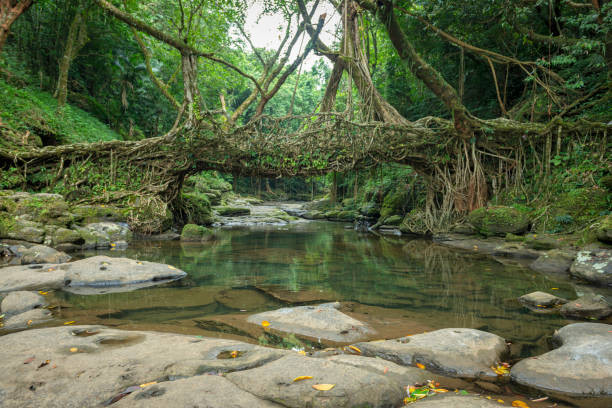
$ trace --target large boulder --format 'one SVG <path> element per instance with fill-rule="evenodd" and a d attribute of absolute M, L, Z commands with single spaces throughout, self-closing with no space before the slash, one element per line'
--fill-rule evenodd
<path fill-rule="evenodd" d="M 567 401 L 578 406 L 603 408 L 612 406 L 612 334 L 612 325 L 593 323 L 579 323 L 565 326 L 553 334 L 553 342 L 561 347 L 542 355 L 522 360 L 515 365 L 511 371 L 511 379 L 520 384 L 537 390 L 551 397 Z"/>
<path fill-rule="evenodd" d="M 505 237 L 507 233 L 518 234 L 524 233 L 528 230 L 530 223 L 530 219 L 528 214 L 513 207 L 495 206 L 497 207 L 484 207 L 474 210 L 468 215 L 468 219 L 471 225 L 481 234 L 487 236 L 498 236 Z"/>
<path fill-rule="evenodd" d="M 601 220 L 600 225 L 597 227 L 596 234 L 599 241 L 609 244 L 612 244 L 612 214 L 609 214 Z"/>
<path fill-rule="evenodd" d="M 594 250 L 587 250 L 578 252 L 575 260 L 570 267 L 570 274 L 575 277 L 582 279 L 601 286 L 612 286 L 612 250 L 606 249 L 598 249 Z"/>
<path fill-rule="evenodd" d="M 35 326 L 39 324 L 46 323 L 52 319 L 52 315 L 48 310 L 40 308 L 35 308 L 16 315 L 13 315 L 7 318 L 4 322 L 3 329 L 8 330 L 15 330 L 27 328 Z M 0 396 L 0 406 L 2 401 Z"/>
<path fill-rule="evenodd" d="M 557 274 L 567 274 L 575 258 L 576 254 L 574 251 L 553 249 L 542 254 L 528 266 L 532 269 L 539 272 Z"/>
<path fill-rule="evenodd" d="M 586 319 L 596 320 L 603 319 L 611 315 L 612 315 L 612 307 L 602 295 L 587 294 L 575 300 L 567 303 L 562 306 L 560 310 L 562 315 L 569 318 Z"/>
<path fill-rule="evenodd" d="M 34 243 L 43 243 L 45 234 L 44 226 L 40 223 L 20 218 L 15 218 L 8 216 L 5 220 L 2 228 L 0 228 L 0 238 L 19 240 Z"/>
<path fill-rule="evenodd" d="M 69 263 L 57 264 L 45 264 L 25 266 L 16 266 L 3 268 L 0 277 L 0 292 L 21 290 L 58 289 L 76 292 L 98 291 L 107 292 L 125 289 L 133 290 L 137 286 L 145 286 L 159 284 L 182 278 L 187 274 L 169 265 L 135 260 L 124 258 L 114 258 L 103 256 L 97 256 Z"/>
<path fill-rule="evenodd" d="M 85 224 L 104 222 L 127 222 L 129 217 L 129 208 L 121 208 L 109 205 L 99 204 L 101 205 L 78 205 L 73 207 L 72 210 L 79 222 Z"/>
<path fill-rule="evenodd" d="M 363 355 L 377 357 L 392 361 L 398 364 L 409 366 L 422 364 L 430 371 L 436 372 L 454 377 L 469 378 L 494 379 L 498 375 L 490 368 L 501 361 L 508 350 L 505 340 L 496 335 L 474 329 L 460 328 L 449 328 L 392 340 L 358 343 L 354 346 L 361 350 Z"/>
<path fill-rule="evenodd" d="M 211 206 L 211 202 L 206 194 L 193 192 L 194 193 L 183 193 L 181 196 L 181 209 L 184 214 L 183 221 L 188 224 L 205 225 L 210 225 L 214 222 Z"/>
<path fill-rule="evenodd" d="M 17 192 L 12 194 L 0 196 L 0 211 L 5 211 L 15 217 L 45 225 L 69 226 L 74 220 L 74 215 L 70 213 L 70 208 L 61 195 L 44 193 L 32 194 L 25 192 Z"/>
<path fill-rule="evenodd" d="M 335 302 L 322 304 L 315 306 L 303 306 L 283 308 L 272 311 L 255 314 L 248 318 L 248 322 L 260 325 L 263 321 L 268 322 L 270 328 L 281 331 L 305 336 L 316 339 L 337 342 L 350 342 L 358 340 L 375 333 L 368 325 L 353 318 L 339 311 L 340 304 Z"/>
<path fill-rule="evenodd" d="M 230 217 L 239 216 L 249 215 L 252 211 L 248 208 L 244 207 L 237 207 L 219 206 L 221 207 L 216 207 L 214 208 L 220 216 Z"/>
<path fill-rule="evenodd" d="M 210 235 L 210 231 L 205 227 L 199 225 L 191 224 L 186 224 L 183 228 L 180 237 L 181 241 L 194 241 L 192 242 L 202 241 L 206 237 Z"/>
<path fill-rule="evenodd" d="M 13 253 L 14 258 L 11 263 L 24 265 L 46 263 L 64 263 L 69 261 L 71 257 L 65 253 L 44 245 L 34 245 L 28 248 L 21 246 L 12 246 L 10 247 Z"/>

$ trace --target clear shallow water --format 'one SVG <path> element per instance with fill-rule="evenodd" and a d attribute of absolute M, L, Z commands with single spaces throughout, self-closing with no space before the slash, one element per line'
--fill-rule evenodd
<path fill-rule="evenodd" d="M 518 296 L 537 290 L 547 291 L 569 299 L 576 298 L 576 285 L 569 280 L 540 274 L 516 265 L 505 265 L 490 259 L 448 249 L 426 240 L 412 240 L 394 237 L 380 237 L 344 229 L 342 224 L 317 222 L 265 229 L 219 230 L 212 241 L 197 244 L 174 242 L 137 242 L 125 251 L 99 251 L 82 253 L 78 256 L 104 255 L 125 257 L 171 264 L 187 272 L 188 277 L 176 283 L 129 292 L 88 296 L 56 292 L 54 301 L 61 304 L 56 313 L 62 318 L 82 324 L 105 324 L 113 326 L 212 335 L 255 341 L 258 330 L 244 321 L 248 314 L 286 306 L 340 300 L 346 312 L 375 326 L 379 338 L 388 338 L 446 327 L 472 327 L 495 333 L 514 343 L 514 353 L 518 356 L 532 355 L 548 350 L 547 338 L 557 329 L 570 322 L 556 315 L 540 315 L 529 311 L 515 301 Z"/>

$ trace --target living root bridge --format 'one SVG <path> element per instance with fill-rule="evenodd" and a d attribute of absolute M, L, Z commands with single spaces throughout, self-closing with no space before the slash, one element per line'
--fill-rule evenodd
<path fill-rule="evenodd" d="M 209 114 L 204 120 L 177 128 L 163 136 L 136 141 L 118 141 L 18 149 L 0 148 L 0 165 L 4 172 L 11 168 L 20 176 L 24 186 L 36 188 L 52 187 L 61 182 L 67 192 L 83 190 L 88 201 L 115 201 L 130 195 L 155 196 L 168 204 L 178 196 L 184 177 L 202 170 L 217 170 L 235 175 L 282 176 L 310 176 L 368 168 L 383 163 L 398 163 L 411 166 L 426 178 L 432 190 L 430 206 L 443 209 L 447 215 L 454 211 L 466 211 L 484 204 L 489 186 L 496 190 L 501 184 L 519 183 L 528 151 L 544 166 L 549 165 L 554 149 L 558 152 L 563 145 L 586 135 L 601 137 L 604 147 L 612 125 L 582 121 L 566 122 L 556 119 L 547 124 L 523 123 L 505 119 L 483 120 L 473 119 L 474 136 L 470 140 L 460 137 L 452 121 L 431 117 L 404 124 L 390 124 L 379 122 L 358 123 L 348 120 L 343 113 L 318 114 L 277 118 L 262 116 L 241 127 L 228 128 L 226 124 L 214 121 Z M 103 194 L 86 194 L 87 186 L 93 191 L 94 183 L 109 183 Z M 105 178 L 93 177 L 91 172 L 103 173 Z"/>

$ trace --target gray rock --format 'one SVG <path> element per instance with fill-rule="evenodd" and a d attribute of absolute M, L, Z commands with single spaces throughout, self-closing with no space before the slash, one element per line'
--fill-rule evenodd
<path fill-rule="evenodd" d="M 423 364 L 430 371 L 441 373 L 452 377 L 490 379 L 498 377 L 490 368 L 502 359 L 507 352 L 507 346 L 505 340 L 497 335 L 473 329 L 459 328 L 447 328 L 417 335 L 391 340 L 360 343 L 354 345 L 362 351 L 363 355 L 379 357 L 403 365 Z"/>
<path fill-rule="evenodd" d="M 16 291 L 8 294 L 2 301 L 0 308 L 3 314 L 12 315 L 19 314 L 33 309 L 46 306 L 47 303 L 44 297 L 37 293 L 25 291 Z"/>
<path fill-rule="evenodd" d="M 458 395 L 449 393 L 447 394 L 439 394 L 417 401 L 414 407 L 421 408 L 498 408 L 501 406 L 499 403 L 486 399 L 481 396 L 465 395 Z"/>
<path fill-rule="evenodd" d="M 522 385 L 533 388 L 552 397 L 567 401 L 579 406 L 600 407 L 608 407 L 612 406 L 612 348 L 612 325 L 593 323 L 579 323 L 566 326 L 554 333 L 553 341 L 561 346 L 554 350 L 539 356 L 525 359 L 517 363 L 511 370 L 511 376 L 512 380 Z"/>
<path fill-rule="evenodd" d="M 10 317 L 5 320 L 3 329 L 8 330 L 12 330 L 21 329 L 34 326 L 38 324 L 44 323 L 52 319 L 52 315 L 48 310 L 44 309 L 36 308 Z M 0 398 L 0 403 L 2 402 Z"/>
<path fill-rule="evenodd" d="M 55 264 L 68 262 L 72 257 L 63 252 L 44 245 L 36 245 L 20 251 L 20 262 L 22 265 L 46 263 L 49 264 Z"/>
<path fill-rule="evenodd" d="M 492 237 L 485 240 L 459 234 L 444 234 L 442 235 L 437 235 L 433 237 L 434 242 L 448 247 L 470 251 L 471 253 L 480 254 L 511 258 L 528 259 L 536 259 L 540 256 L 539 252 L 525 247 L 522 243 L 514 242 L 505 242 L 503 239 Z"/>
<path fill-rule="evenodd" d="M 193 377 L 162 382 L 145 388 L 136 387 L 136 391 L 123 398 L 112 406 L 117 407 L 142 408 L 194 407 L 219 408 L 240 408 L 244 407 L 255 408 L 280 408 L 280 405 L 260 399 L 238 387 L 223 377 L 216 375 L 201 375 Z"/>
<path fill-rule="evenodd" d="M 373 407 L 391 407 L 400 405 L 405 395 L 402 385 L 391 376 L 386 377 L 382 371 L 376 372 L 350 365 L 324 359 L 308 357 L 292 354 L 258 368 L 229 374 L 225 377 L 240 388 L 253 394 L 263 399 L 278 403 L 286 407 Z M 316 384 L 335 384 L 330 391 L 318 391 L 311 387 Z M 292 380 L 300 376 L 310 376 L 314 378 L 295 382 Z"/>
<path fill-rule="evenodd" d="M 230 340 L 212 339 L 164 333 L 122 331 L 96 326 L 63 326 L 15 333 L 0 337 L 0 370 L 11 375 L 0 375 L 0 405 L 4 408 L 31 407 L 64 407 L 69 408 L 101 406 L 107 403 L 130 387 L 157 381 L 157 387 L 166 389 L 169 394 L 195 383 L 204 384 L 210 376 L 201 374 L 246 370 L 263 365 L 290 353 L 289 351 L 270 349 Z M 247 396 L 235 388 L 217 381 L 218 389 L 232 389 L 236 394 L 236 401 L 248 401 Z M 178 383 L 176 390 L 169 379 L 191 378 L 201 378 L 186 384 Z M 192 394 L 192 398 L 201 398 L 205 402 L 216 395 Z M 236 358 L 218 358 L 221 353 L 225 355 L 241 349 Z M 147 394 L 141 394 L 139 400 L 147 401 Z M 163 406 L 193 406 L 171 403 Z M 49 364 L 37 369 L 40 364 L 47 360 Z M 229 393 L 225 398 L 233 399 L 234 393 Z M 227 401 L 220 395 L 215 396 L 221 401 Z M 33 356 L 31 363 L 23 364 Z M 185 402 L 191 397 L 185 394 Z M 275 406 L 259 404 L 254 406 Z M 140 392 L 133 396 L 134 401 Z"/>
<path fill-rule="evenodd" d="M 560 311 L 563 316 L 571 318 L 588 319 L 602 319 L 612 314 L 612 307 L 602 295 L 586 294 L 573 301 L 567 303 L 561 307 Z"/>
<path fill-rule="evenodd" d="M 16 218 L 15 222 L 12 228 L 3 235 L 0 238 L 6 238 L 25 241 L 35 243 L 42 243 L 44 239 L 45 232 L 42 224 L 35 222 Z"/>
<path fill-rule="evenodd" d="M 607 286 L 612 286 L 612 250 L 606 249 L 597 249 L 599 250 L 581 251 L 578 253 L 574 262 L 570 268 L 571 275 L 588 281 L 598 285 Z"/>
<path fill-rule="evenodd" d="M 0 292 L 20 290 L 61 289 L 72 291 L 78 291 L 84 288 L 100 289 L 97 293 L 107 293 L 116 290 L 132 290 L 139 285 L 155 285 L 182 278 L 187 274 L 169 265 L 134 260 L 126 258 L 114 258 L 103 256 L 97 256 L 69 263 L 57 264 L 46 264 L 26 266 L 18 266 L 3 268 L 0 274 Z"/>
<path fill-rule="evenodd" d="M 568 272 L 573 261 L 576 255 L 575 252 L 564 250 L 550 250 L 540 256 L 528 266 L 533 270 L 545 273 L 556 273 L 563 274 Z"/>
<path fill-rule="evenodd" d="M 270 323 L 270 328 L 285 332 L 307 336 L 312 338 L 337 342 L 352 342 L 376 332 L 367 325 L 339 311 L 340 304 L 337 302 L 318 305 L 283 308 L 250 316 L 248 322 L 260 325 L 263 320 Z"/>
<path fill-rule="evenodd" d="M 568 300 L 555 296 L 551 294 L 539 291 L 537 291 L 522 296 L 518 298 L 519 302 L 530 309 L 539 312 L 548 312 L 556 310 L 556 307 L 569 302 Z"/>

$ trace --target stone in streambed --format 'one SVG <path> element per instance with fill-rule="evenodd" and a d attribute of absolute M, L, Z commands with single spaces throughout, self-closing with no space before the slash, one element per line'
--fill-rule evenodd
<path fill-rule="evenodd" d="M 354 345 L 361 350 L 363 355 L 379 357 L 403 365 L 423 364 L 428 370 L 441 373 L 448 376 L 466 378 L 494 379 L 498 376 L 490 368 L 502 359 L 508 350 L 504 339 L 496 335 L 474 329 L 460 328 L 448 328 L 392 340 L 358 343 Z"/>
<path fill-rule="evenodd" d="M 587 294 L 562 306 L 560 310 L 562 315 L 569 318 L 586 319 L 593 319 L 597 320 L 606 318 L 608 316 L 612 315 L 612 307 L 602 295 Z"/>
<path fill-rule="evenodd" d="M 553 273 L 564 274 L 568 272 L 576 255 L 575 252 L 567 250 L 550 250 L 540 256 L 528 266 L 533 270 L 545 273 Z"/>
<path fill-rule="evenodd" d="M 156 381 L 159 388 L 167 387 L 167 392 L 171 393 L 174 385 L 164 382 L 170 379 L 200 378 L 189 384 L 203 384 L 210 376 L 201 374 L 215 374 L 240 370 L 247 370 L 267 364 L 289 353 L 283 350 L 269 349 L 236 341 L 163 333 L 122 331 L 98 326 L 60 327 L 30 330 L 0 337 L 0 371 L 11 374 L 0 376 L 0 404 L 3 408 L 40 407 L 88 407 L 105 405 L 127 388 Z M 216 387 L 202 387 L 212 391 L 209 396 L 191 391 L 192 396 L 200 401 L 232 401 L 233 394 L 222 396 L 221 390 L 230 390 L 236 393 L 236 402 L 257 401 L 248 398 L 234 387 L 216 381 Z M 233 351 L 239 351 L 236 358 L 219 358 Z M 160 406 L 186 406 L 178 403 L 181 399 Z M 47 359 L 49 364 L 37 369 Z M 148 400 L 142 393 L 143 402 Z M 24 365 L 31 357 L 35 359 Z M 262 404 L 254 406 L 275 406 Z"/>
<path fill-rule="evenodd" d="M 25 312 L 14 315 L 5 319 L 3 328 L 6 330 L 13 330 L 22 329 L 34 326 L 51 320 L 52 316 L 50 312 L 46 309 L 36 308 Z"/>
<path fill-rule="evenodd" d="M 606 249 L 599 249 L 595 250 L 579 251 L 575 260 L 570 268 L 570 274 L 575 277 L 582 279 L 601 286 L 612 286 L 612 250 Z"/>
<path fill-rule="evenodd" d="M 553 311 L 556 307 L 564 304 L 568 302 L 568 300 L 561 298 L 545 292 L 537 291 L 522 296 L 518 298 L 519 302 L 528 308 L 534 311 L 542 313 L 547 313 Z"/>
<path fill-rule="evenodd" d="M 557 349 L 536 357 L 524 359 L 516 364 L 511 371 L 512 380 L 522 385 L 535 389 L 552 397 L 570 402 L 579 406 L 590 407 L 612 407 L 612 332 L 612 325 L 593 323 L 576 323 L 564 327 L 553 334 L 553 342 L 559 345 Z"/>
<path fill-rule="evenodd" d="M 468 215 L 468 219 L 471 225 L 481 234 L 488 236 L 498 236 L 505 237 L 507 233 L 520 234 L 524 233 L 528 230 L 530 222 L 529 216 L 527 213 L 511 207 L 496 206 L 498 207 L 484 207 L 474 210 Z"/>
<path fill-rule="evenodd" d="M 337 342 L 351 342 L 375 333 L 375 331 L 367 325 L 339 311 L 340 304 L 336 302 L 317 305 L 283 308 L 253 315 L 248 318 L 248 322 L 260 325 L 264 321 L 268 321 L 271 329 L 307 336 L 312 338 Z"/>
<path fill-rule="evenodd" d="M 388 407 L 399 406 L 405 396 L 405 385 L 411 381 L 409 375 L 404 378 L 406 382 L 400 382 L 394 375 L 386 376 L 382 370 L 377 371 L 325 359 L 308 357 L 292 354 L 258 368 L 227 374 L 226 378 L 240 388 L 263 399 L 278 403 L 286 407 L 309 407 L 313 408 L 326 407 Z M 318 391 L 311 387 L 316 384 L 334 384 L 333 388 L 327 391 Z M 293 382 L 294 378 L 306 375 L 314 378 Z M 423 376 L 417 372 L 416 381 Z"/>
<path fill-rule="evenodd" d="M 134 260 L 126 258 L 114 258 L 102 256 L 97 256 L 69 263 L 57 264 L 47 264 L 24 266 L 18 266 L 3 268 L 0 274 L 0 292 L 21 290 L 60 289 L 72 291 L 84 288 L 101 289 L 108 292 L 115 288 L 124 288 L 133 285 L 147 285 L 158 284 L 182 278 L 187 274 L 169 265 Z"/>
<path fill-rule="evenodd" d="M 8 294 L 2 301 L 0 308 L 3 314 L 12 315 L 18 314 L 37 308 L 43 307 L 47 305 L 47 303 L 44 297 L 37 293 L 25 291 L 16 291 Z"/>
<path fill-rule="evenodd" d="M 458 395 L 450 393 L 445 394 L 439 394 L 420 400 L 415 403 L 415 407 L 420 408 L 449 408 L 453 407 L 460 408 L 499 408 L 501 405 L 497 402 L 486 399 L 480 396 L 468 395 Z"/>

